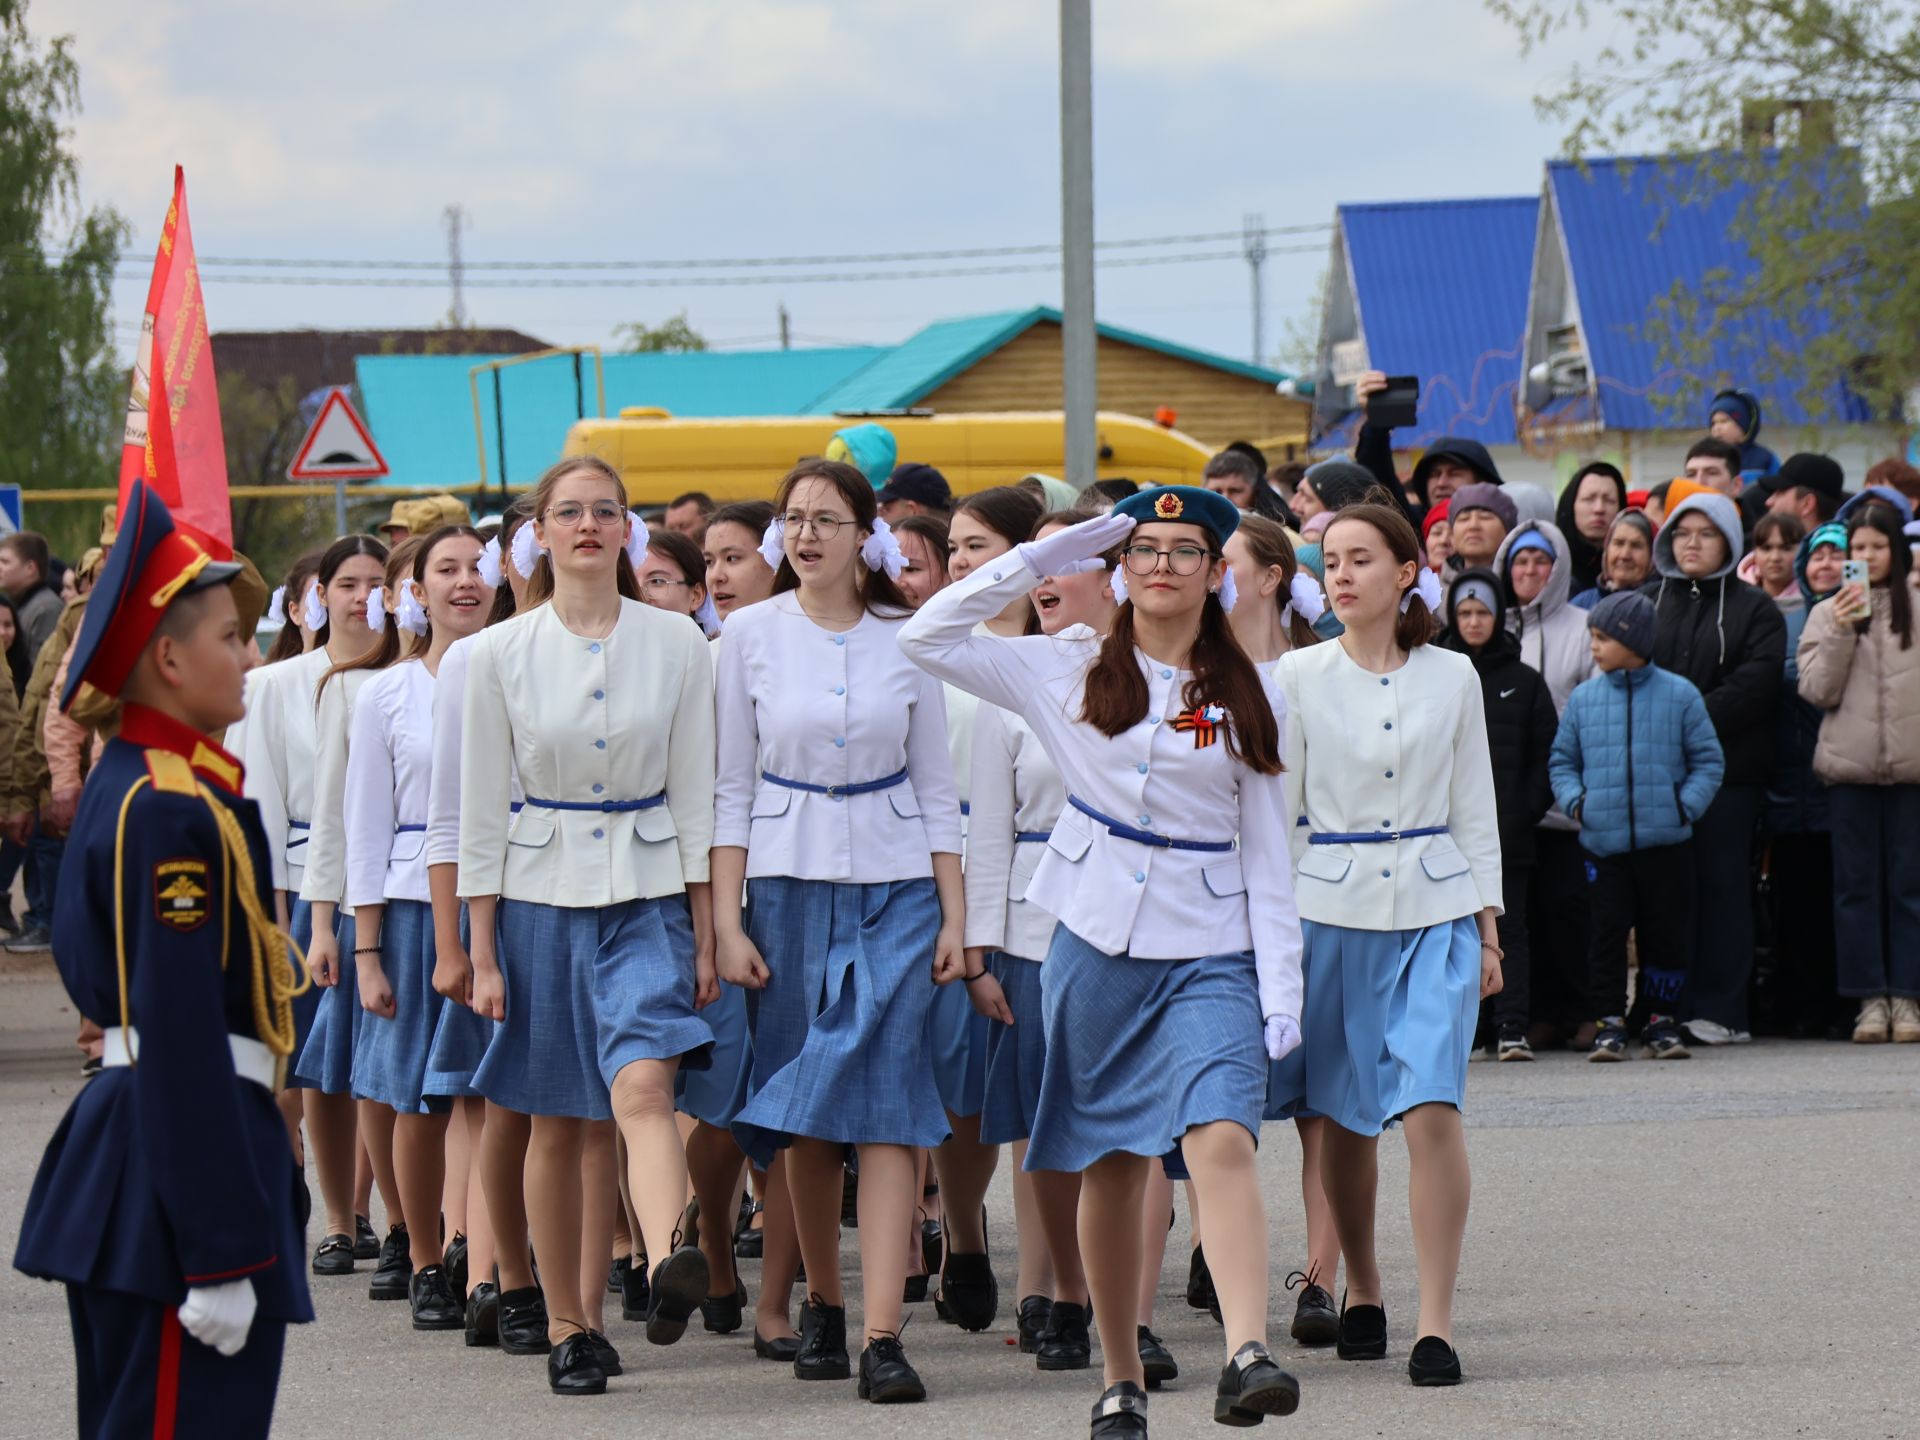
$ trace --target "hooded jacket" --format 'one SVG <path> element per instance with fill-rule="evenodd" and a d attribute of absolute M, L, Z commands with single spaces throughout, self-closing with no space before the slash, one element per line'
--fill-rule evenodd
<path fill-rule="evenodd" d="M 1827 712 L 1822 720 L 1812 768 L 1826 783 L 1859 785 L 1920 784 L 1920 633 L 1905 649 L 1891 627 L 1891 595 L 1885 585 L 1870 589 L 1871 619 L 1864 631 L 1835 617 L 1832 598 L 1813 607 L 1798 647 L 1799 693 L 1805 700 Z M 1892 583 L 1906 584 L 1904 574 Z"/>
<path fill-rule="evenodd" d="M 1726 413 L 1742 426 L 1741 457 L 1741 474 L 1771 475 L 1779 466 L 1779 461 L 1772 451 L 1756 441 L 1763 424 L 1762 410 L 1758 398 L 1750 392 L 1730 388 L 1716 394 L 1709 408 L 1709 422 L 1714 413 Z"/>
<path fill-rule="evenodd" d="M 1764 591 L 1740 582 L 1733 574 L 1743 551 L 1740 516 L 1730 497 L 1705 491 L 1690 495 L 1670 512 L 1654 543 L 1655 578 L 1641 588 L 1656 604 L 1657 628 L 1654 662 L 1694 683 L 1703 696 L 1726 757 L 1725 785 L 1762 785 L 1772 772 L 1774 711 L 1785 670 L 1786 625 L 1778 607 Z M 1708 516 L 1727 542 L 1728 558 L 1713 574 L 1696 581 L 1682 574 L 1672 544 L 1679 519 L 1690 512 Z"/>
<path fill-rule="evenodd" d="M 1489 452 L 1480 442 L 1456 436 L 1440 436 L 1430 443 L 1413 470 L 1409 484 L 1422 511 L 1430 504 L 1428 485 L 1429 476 L 1436 463 L 1443 459 L 1451 460 L 1474 472 L 1478 480 L 1501 486 L 1503 481 Z"/>
<path fill-rule="evenodd" d="M 1650 558 L 1657 528 L 1642 509 L 1623 509 L 1614 519 L 1609 526 L 1606 538 L 1601 547 L 1601 568 L 1593 587 L 1575 594 L 1571 602 L 1573 606 L 1590 611 L 1615 588 L 1605 579 L 1605 551 L 1615 531 L 1625 524 L 1640 530 L 1644 536 Z"/>
<path fill-rule="evenodd" d="M 1558 714 L 1563 711 L 1575 688 L 1594 673 L 1587 613 L 1570 605 L 1571 563 L 1568 542 L 1557 526 L 1547 522 L 1523 523 L 1501 543 L 1493 562 L 1503 596 L 1510 596 L 1510 556 L 1516 544 L 1532 534 L 1544 539 L 1552 548 L 1554 559 L 1547 583 L 1538 596 L 1526 605 L 1510 604 L 1506 616 L 1506 628 L 1518 638 L 1522 660 L 1545 677 Z"/>
<path fill-rule="evenodd" d="M 1824 712 L 1799 695 L 1797 648 L 1811 609 L 1834 592 L 1815 592 L 1808 578 L 1808 565 L 1815 543 L 1827 526 L 1803 539 L 1794 562 L 1796 605 L 1789 605 L 1785 596 L 1776 598 L 1787 627 L 1788 646 L 1779 702 L 1775 714 L 1774 772 L 1767 791 L 1766 828 L 1772 834 L 1825 833 L 1831 826 L 1825 786 L 1814 773 L 1813 762 Z M 1822 543 L 1835 543 L 1831 536 Z"/>
<path fill-rule="evenodd" d="M 1504 629 L 1506 606 L 1500 583 L 1489 569 L 1470 570 L 1449 585 L 1445 613 L 1448 626 L 1436 643 L 1470 658 L 1482 684 L 1503 862 L 1507 870 L 1532 864 L 1535 853 L 1533 831 L 1554 803 L 1547 768 L 1557 725 L 1556 711 L 1544 678 L 1521 660 L 1518 640 Z M 1454 611 L 1462 582 L 1476 578 L 1485 582 L 1496 596 L 1494 635 L 1477 651 L 1463 642 L 1454 626 Z"/>
<path fill-rule="evenodd" d="M 849 463 L 859 469 L 876 489 L 884 485 L 895 467 L 897 456 L 897 442 L 891 431 L 874 422 L 866 422 L 836 431 L 825 452 L 825 459 Z"/>
<path fill-rule="evenodd" d="M 1597 543 L 1581 534 L 1577 526 L 1575 510 L 1579 493 L 1589 479 L 1598 476 L 1612 485 L 1616 491 L 1618 507 L 1615 519 L 1628 511 L 1627 490 L 1623 478 L 1611 467 L 1603 469 L 1590 467 L 1566 484 L 1560 492 L 1554 518 L 1557 525 L 1568 540 L 1572 560 L 1573 590 L 1576 599 L 1599 586 L 1603 569 L 1605 536 Z"/>

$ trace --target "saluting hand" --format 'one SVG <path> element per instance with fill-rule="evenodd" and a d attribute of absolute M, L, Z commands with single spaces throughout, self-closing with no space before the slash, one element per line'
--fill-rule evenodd
<path fill-rule="evenodd" d="M 716 965 L 719 979 L 744 989 L 763 990 L 770 981 L 770 971 L 760 953 L 743 931 L 736 931 L 716 937 Z"/>
<path fill-rule="evenodd" d="M 1130 516 L 1111 513 L 1095 517 L 1052 533 L 1039 540 L 1022 543 L 1014 548 L 1032 573 L 1041 577 L 1062 576 L 1107 568 L 1103 556 L 1131 533 L 1136 523 Z"/>

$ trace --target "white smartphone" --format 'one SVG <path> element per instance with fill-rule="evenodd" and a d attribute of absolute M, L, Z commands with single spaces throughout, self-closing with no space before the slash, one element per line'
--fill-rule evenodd
<path fill-rule="evenodd" d="M 1862 604 L 1853 611 L 1858 616 L 1872 613 L 1870 601 L 1866 598 L 1870 590 L 1869 566 L 1866 560 L 1847 559 L 1843 561 L 1842 582 L 1843 586 L 1859 586 L 1863 595 Z"/>

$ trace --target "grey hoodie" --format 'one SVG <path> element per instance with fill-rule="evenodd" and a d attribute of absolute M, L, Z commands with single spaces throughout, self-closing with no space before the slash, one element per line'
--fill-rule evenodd
<path fill-rule="evenodd" d="M 1531 603 L 1509 603 L 1506 628 L 1520 639 L 1522 660 L 1545 677 L 1557 712 L 1563 712 L 1574 689 L 1595 673 L 1589 637 L 1589 613 L 1569 604 L 1572 573 L 1571 552 L 1563 532 L 1550 521 L 1524 521 L 1501 543 L 1492 568 L 1510 590 L 1509 569 L 1511 552 L 1518 541 L 1536 534 L 1552 547 L 1554 562 L 1546 586 Z"/>

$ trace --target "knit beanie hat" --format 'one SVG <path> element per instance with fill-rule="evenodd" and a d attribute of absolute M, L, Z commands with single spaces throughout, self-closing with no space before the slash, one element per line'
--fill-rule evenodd
<path fill-rule="evenodd" d="M 1607 595 L 1597 603 L 1591 613 L 1590 628 L 1620 642 L 1641 658 L 1651 660 L 1654 650 L 1656 631 L 1656 613 L 1652 602 L 1638 591 L 1624 590 Z"/>
<path fill-rule="evenodd" d="M 1340 459 L 1330 459 L 1310 466 L 1306 477 L 1322 504 L 1330 510 L 1339 510 L 1362 502 L 1368 492 L 1380 483 L 1370 470 L 1352 461 Z"/>
<path fill-rule="evenodd" d="M 1513 501 L 1505 494 L 1502 486 L 1483 481 L 1459 487 L 1450 498 L 1450 513 L 1455 522 L 1469 509 L 1483 509 L 1495 514 L 1501 521 L 1505 529 L 1511 531 L 1518 523 L 1518 513 Z"/>

